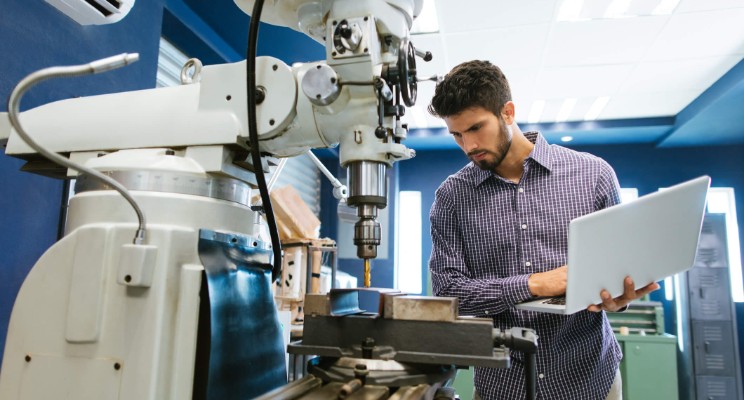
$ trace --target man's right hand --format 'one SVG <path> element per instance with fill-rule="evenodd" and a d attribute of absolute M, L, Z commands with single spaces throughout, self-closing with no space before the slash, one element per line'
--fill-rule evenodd
<path fill-rule="evenodd" d="M 528 287 L 531 294 L 537 297 L 544 297 L 559 296 L 565 294 L 567 277 L 567 266 L 563 266 L 546 272 L 532 274 L 528 279 Z"/>

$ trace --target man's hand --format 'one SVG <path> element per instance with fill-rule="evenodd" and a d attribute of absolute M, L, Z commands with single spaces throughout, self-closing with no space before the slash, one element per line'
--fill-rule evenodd
<path fill-rule="evenodd" d="M 528 286 L 530 293 L 534 296 L 540 297 L 559 296 L 565 294 L 567 277 L 567 266 L 563 266 L 546 272 L 532 274 L 528 279 Z"/>
<path fill-rule="evenodd" d="M 602 303 L 591 305 L 586 309 L 589 311 L 595 312 L 606 311 L 617 311 L 625 307 L 632 301 L 642 297 L 651 292 L 656 290 L 660 287 L 658 283 L 654 282 L 637 290 L 635 290 L 633 281 L 629 275 L 624 280 L 624 293 L 620 296 L 613 299 L 608 291 L 604 290 L 600 293 Z"/>

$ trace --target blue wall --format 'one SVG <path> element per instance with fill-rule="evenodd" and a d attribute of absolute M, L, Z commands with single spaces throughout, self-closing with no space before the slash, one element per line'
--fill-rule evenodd
<path fill-rule="evenodd" d="M 655 191 L 660 187 L 668 186 L 706 173 L 712 177 L 712 186 L 733 187 L 735 191 L 739 230 L 744 226 L 744 154 L 744 145 L 673 148 L 656 148 L 651 145 L 611 145 L 609 146 L 597 146 L 575 147 L 580 151 L 586 151 L 606 159 L 615 169 L 622 187 L 637 187 L 641 196 Z M 443 180 L 449 175 L 459 170 L 468 161 L 461 150 L 420 151 L 415 159 L 399 163 L 399 190 L 422 191 L 423 264 L 422 268 L 424 272 L 422 278 L 425 283 L 429 280 L 427 261 L 431 251 L 430 228 L 428 213 L 434 199 L 434 192 Z M 744 361 L 744 303 L 736 303 L 740 359 Z M 652 300 L 662 301 L 665 305 L 665 315 L 667 319 L 673 318 L 672 305 L 663 299 L 663 294 L 661 290 L 652 294 Z M 668 322 L 664 325 L 669 329 L 674 325 Z"/>
<path fill-rule="evenodd" d="M 100 75 L 70 79 L 44 82 L 32 89 L 23 99 L 21 106 L 23 110 L 52 101 L 73 97 L 154 87 L 162 7 L 158 1 L 140 2 L 122 22 L 112 25 L 83 27 L 42 1 L 1 0 L 0 5 L 0 88 L 0 111 L 7 111 L 6 100 L 18 81 L 33 71 L 55 65 L 69 65 L 89 62 L 96 59 L 126 52 L 140 52 L 140 61 L 128 67 Z M 4 151 L 0 156 L 0 186 L 4 194 L 0 197 L 0 241 L 4 246 L 0 259 L 0 360 L 4 351 L 7 326 L 15 297 L 27 273 L 42 253 L 56 241 L 64 182 L 19 171 L 23 161 L 5 156 Z"/>

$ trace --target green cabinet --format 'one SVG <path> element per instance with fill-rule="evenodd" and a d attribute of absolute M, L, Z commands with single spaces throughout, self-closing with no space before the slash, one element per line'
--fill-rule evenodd
<path fill-rule="evenodd" d="M 668 334 L 658 335 L 634 335 L 616 335 L 624 356 L 620 366 L 623 385 L 623 399 L 628 400 L 678 400 L 676 337 Z"/>

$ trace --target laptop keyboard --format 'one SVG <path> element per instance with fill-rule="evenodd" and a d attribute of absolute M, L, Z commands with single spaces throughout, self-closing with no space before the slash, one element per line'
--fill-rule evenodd
<path fill-rule="evenodd" d="M 554 297 L 556 298 L 551 298 L 544 301 L 543 304 L 561 305 L 565 305 L 565 302 L 566 298 L 564 297 Z"/>

